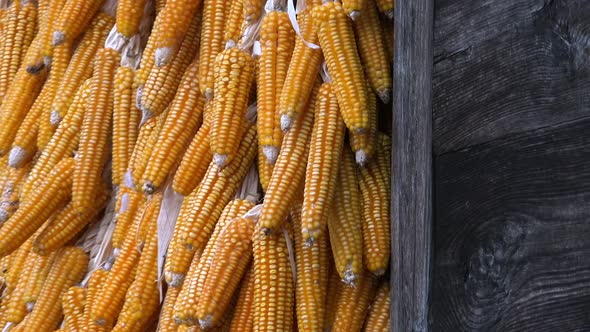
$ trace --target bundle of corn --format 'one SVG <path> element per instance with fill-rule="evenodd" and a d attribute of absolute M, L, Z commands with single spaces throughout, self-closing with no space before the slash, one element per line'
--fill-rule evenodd
<path fill-rule="evenodd" d="M 388 276 L 390 249 L 391 142 L 387 126 L 379 126 L 379 119 L 387 118 L 392 84 L 391 72 L 392 0 L 301 1 L 295 6 L 285 0 L 254 0 L 14 0 L 0 2 L 0 257 L 0 327 L 5 331 L 384 331 L 389 330 L 390 294 Z"/>

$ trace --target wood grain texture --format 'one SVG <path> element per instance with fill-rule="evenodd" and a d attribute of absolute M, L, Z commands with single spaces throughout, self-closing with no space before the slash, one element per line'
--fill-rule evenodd
<path fill-rule="evenodd" d="M 495 1 L 437 0 L 435 16 L 433 93 L 434 97 L 433 143 L 435 153 L 439 155 L 521 132 L 583 119 L 590 116 L 590 32 L 590 0 L 499 0 Z"/>
<path fill-rule="evenodd" d="M 394 77 L 395 78 L 393 124 L 393 151 L 392 210 L 392 256 L 391 260 L 392 298 L 391 331 L 409 331 L 424 332 L 428 331 L 427 316 L 431 266 L 432 192 L 432 51 L 433 0 L 396 1 L 394 25 L 395 34 Z"/>
<path fill-rule="evenodd" d="M 436 235 L 436 253 L 430 322 L 432 331 L 573 332 L 590 331 L 590 118 L 528 132 L 440 156 L 435 159 Z"/>

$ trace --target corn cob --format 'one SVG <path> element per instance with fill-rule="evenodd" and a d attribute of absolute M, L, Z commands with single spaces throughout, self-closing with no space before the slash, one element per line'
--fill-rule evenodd
<path fill-rule="evenodd" d="M 39 44 L 39 55 L 41 56 L 41 60 L 43 64 L 48 66 L 52 64 L 53 49 L 52 40 L 55 25 L 66 2 L 66 0 L 56 0 L 52 1 L 47 1 L 47 7 L 40 16 L 40 28 L 38 34 L 38 36 L 41 40 Z M 36 61 L 30 65 L 40 65 L 39 61 Z M 41 14 L 41 8 L 39 8 L 39 13 Z"/>
<path fill-rule="evenodd" d="M 74 180 L 72 197 L 74 208 L 81 210 L 92 207 L 92 202 L 98 189 L 102 170 L 107 158 L 107 145 L 111 124 L 113 101 L 113 95 L 112 91 L 115 71 L 121 56 L 114 50 L 107 47 L 98 51 L 94 74 L 90 84 L 90 94 L 80 136 L 80 145 L 78 152 Z"/>
<path fill-rule="evenodd" d="M 262 18 L 260 40 L 262 53 L 259 62 L 259 74 L 257 92 L 257 100 L 258 110 L 257 127 L 259 138 L 259 144 L 262 148 L 264 155 L 270 164 L 274 164 L 278 155 L 283 137 L 282 131 L 280 127 L 280 115 L 278 108 L 280 94 L 283 87 L 295 41 L 295 35 L 286 12 L 271 11 Z"/>
<path fill-rule="evenodd" d="M 358 186 L 357 173 L 352 154 L 349 148 L 345 147 L 343 152 L 336 189 L 336 192 L 333 200 L 331 213 L 328 217 L 328 224 L 331 246 L 337 271 L 340 277 L 345 283 L 353 285 L 356 279 L 360 274 L 363 268 L 362 262 L 363 244 L 362 234 L 361 203 L 361 198 Z"/>
<path fill-rule="evenodd" d="M 184 196 L 188 196 L 196 188 L 203 178 L 212 159 L 212 155 L 209 142 L 209 136 L 211 124 L 211 115 L 205 118 L 203 123 L 193 138 L 184 155 L 175 173 L 173 183 L 173 189 L 178 193 Z M 210 105 L 212 102 L 208 102 Z"/>
<path fill-rule="evenodd" d="M 19 206 L 20 202 L 19 196 L 22 190 L 22 186 L 29 166 L 18 169 L 9 169 L 5 180 L 2 184 L 2 191 L 0 199 L 0 222 L 4 223 L 16 212 Z"/>
<path fill-rule="evenodd" d="M 176 95 L 173 100 L 165 122 L 160 132 L 143 176 L 143 189 L 146 193 L 150 194 L 160 187 L 168 174 L 178 162 L 190 141 L 201 121 L 203 110 L 203 99 L 198 89 L 198 81 L 197 76 L 198 64 L 195 60 L 187 69 L 184 75 Z"/>
<path fill-rule="evenodd" d="M 268 160 L 264 154 L 261 147 L 259 146 L 257 158 L 257 163 L 260 180 L 260 182 L 263 192 L 266 192 L 274 169 L 274 165 L 270 164 Z"/>
<path fill-rule="evenodd" d="M 322 330 L 324 323 L 325 303 L 329 273 L 328 248 L 328 240 L 326 236 L 319 238 L 311 245 L 307 245 L 303 236 L 303 221 L 301 211 L 302 206 L 297 203 L 291 213 L 291 220 L 293 224 L 295 241 L 295 255 L 297 271 L 296 290 L 296 312 L 298 329 L 306 331 L 318 331 Z"/>
<path fill-rule="evenodd" d="M 135 150 L 131 158 L 132 166 L 131 173 L 134 185 L 140 190 L 143 176 L 147 167 L 147 165 L 152 155 L 152 152 L 157 142 L 161 130 L 166 120 L 169 109 L 168 107 L 165 112 L 154 118 L 156 121 L 154 126 L 151 130 L 148 127 L 149 137 L 146 138 L 145 143 L 139 141 L 141 137 L 142 130 L 140 130 L 140 137 L 138 137 L 138 143 L 136 143 L 136 147 L 141 150 L 138 156 L 135 160 Z M 144 125 L 152 126 L 149 119 Z"/>
<path fill-rule="evenodd" d="M 87 290 L 83 287 L 77 286 L 73 286 L 68 289 L 63 296 L 62 300 L 62 304 L 64 317 L 64 331 L 82 331 L 83 325 L 83 311 L 86 304 L 86 296 Z"/>
<path fill-rule="evenodd" d="M 376 278 L 366 270 L 357 280 L 356 287 L 351 287 L 345 284 L 340 283 L 340 292 L 336 306 L 334 321 L 332 331 L 361 331 L 366 314 L 377 287 Z"/>
<path fill-rule="evenodd" d="M 185 71 L 196 55 L 200 34 L 199 34 L 201 19 L 200 15 L 191 16 L 189 29 L 176 55 L 170 61 L 167 65 L 159 67 L 154 67 L 151 71 L 145 85 L 142 89 L 141 95 L 140 108 L 143 114 L 142 123 L 151 117 L 159 115 L 163 112 L 173 99 Z"/>
<path fill-rule="evenodd" d="M 244 2 L 243 6 L 244 8 L 244 16 L 246 21 L 251 24 L 255 22 L 261 17 L 264 6 L 266 1 L 264 0 L 243 0 Z"/>
<path fill-rule="evenodd" d="M 45 70 L 36 74 L 31 74 L 24 70 L 19 70 L 4 99 L 0 113 L 0 122 L 3 124 L 0 127 L 0 156 L 8 153 L 15 137 L 18 129 L 42 87 L 46 74 Z"/>
<path fill-rule="evenodd" d="M 22 272 L 23 273 L 18 281 L 16 288 L 12 292 L 10 298 L 10 302 L 7 303 L 6 308 L 6 321 L 14 325 L 20 324 L 28 313 L 26 302 L 24 297 L 28 284 L 29 276 L 35 267 L 38 255 L 33 254 L 29 254 L 24 264 Z"/>
<path fill-rule="evenodd" d="M 0 326 L 5 327 L 6 327 L 7 323 L 7 314 L 6 316 L 7 309 L 7 305 L 11 300 L 12 295 L 14 291 L 10 289 L 6 289 L 0 298 Z"/>
<path fill-rule="evenodd" d="M 47 276 L 47 280 L 44 284 L 39 297 L 32 312 L 31 312 L 25 325 L 25 331 L 52 331 L 57 327 L 61 320 L 61 299 L 64 293 L 67 289 L 80 281 L 85 274 L 88 262 L 88 257 L 81 248 L 73 247 L 66 247 L 59 252 L 54 263 L 53 263 Z"/>
<path fill-rule="evenodd" d="M 169 63 L 177 53 L 180 47 L 180 43 L 189 33 L 192 18 L 197 14 L 197 10 L 202 1 L 199 0 L 175 0 L 168 3 L 159 14 L 155 24 L 161 25 L 157 33 L 149 38 L 156 38 L 155 63 L 158 67 L 163 66 Z"/>
<path fill-rule="evenodd" d="M 76 210 L 71 202 L 65 207 L 49 222 L 48 222 L 39 235 L 35 238 L 33 246 L 34 251 L 41 255 L 47 255 L 47 253 L 52 252 L 64 246 L 83 230 L 85 226 L 89 224 L 102 208 L 106 202 L 108 196 L 104 190 L 99 190 L 95 199 L 93 206 L 80 212 Z"/>
<path fill-rule="evenodd" d="M 178 325 L 174 321 L 173 314 L 174 316 L 174 306 L 177 298 L 181 290 L 181 287 L 168 287 L 165 298 L 160 312 L 158 330 L 160 332 L 176 332 Z"/>
<path fill-rule="evenodd" d="M 46 256 L 41 256 L 34 253 L 30 253 L 27 260 L 33 261 L 32 269 L 25 275 L 27 280 L 24 295 L 24 300 L 28 312 L 32 311 L 39 296 L 44 283 L 47 282 L 47 277 L 50 269 L 57 256 L 57 252 L 53 252 Z"/>
<path fill-rule="evenodd" d="M 50 140 L 56 128 L 50 122 L 51 111 L 50 104 L 53 100 L 57 92 L 59 85 L 65 74 L 72 55 L 71 44 L 69 43 L 64 43 L 54 48 L 53 52 L 51 69 L 47 80 L 43 87 L 43 88 L 37 99 L 42 98 L 43 102 L 41 116 L 39 120 L 39 128 L 37 141 L 37 145 L 40 150 L 44 149 Z"/>
<path fill-rule="evenodd" d="M 229 330 L 233 332 L 238 331 L 253 331 L 253 307 L 254 285 L 253 268 L 251 264 L 250 266 L 242 279 L 239 294 L 235 308 L 234 313 Z"/>
<path fill-rule="evenodd" d="M 115 229 L 112 236 L 111 241 L 113 248 L 120 249 L 128 232 L 131 228 L 136 214 L 141 213 L 139 210 L 146 200 L 146 196 L 142 193 L 138 192 L 133 189 L 123 187 L 121 190 L 121 199 L 126 201 L 125 211 L 117 210 L 116 223 Z"/>
<path fill-rule="evenodd" d="M 381 282 L 374 300 L 370 308 L 365 322 L 364 331 L 371 331 L 382 332 L 389 331 L 390 327 L 390 312 L 391 300 L 389 283 L 389 279 L 385 279 Z"/>
<path fill-rule="evenodd" d="M 248 96 L 254 75 L 254 62 L 250 55 L 237 48 L 230 48 L 220 53 L 215 62 L 215 95 L 213 101 L 213 116 L 211 130 L 211 146 L 214 161 L 219 168 L 225 167 L 235 156 L 241 139 L 245 133 L 246 113 L 248 106 Z"/>
<path fill-rule="evenodd" d="M 379 18 L 379 14 L 374 2 L 369 0 L 365 7 L 364 14 L 355 22 L 354 28 L 359 52 L 362 64 L 367 78 L 372 88 L 379 97 L 385 103 L 389 103 L 391 96 L 392 80 L 390 68 L 385 45 L 384 36 Z"/>
<path fill-rule="evenodd" d="M 97 299 L 103 283 L 107 277 L 110 272 L 106 270 L 102 269 L 98 269 L 91 273 L 87 283 L 87 290 L 86 303 L 81 323 L 84 327 L 83 332 L 98 331 L 102 331 L 100 327 L 93 322 L 90 317 L 91 310 L 93 307 Z"/>
<path fill-rule="evenodd" d="M 228 48 L 237 45 L 242 33 L 242 29 L 243 23 L 245 19 L 243 5 L 245 0 L 235 0 L 231 2 L 230 12 L 226 19 L 226 23 L 224 29 L 224 37 L 225 47 Z"/>
<path fill-rule="evenodd" d="M 391 20 L 387 19 L 382 19 L 380 20 L 383 31 L 384 38 L 384 42 L 386 47 L 387 54 L 387 58 L 390 64 L 393 63 L 394 51 L 394 33 L 393 24 Z"/>
<path fill-rule="evenodd" d="M 10 267 L 15 256 L 15 252 L 13 254 L 0 258 L 0 287 L 3 288 L 6 286 L 6 275 Z M 0 20 L 1 22 L 1 17 Z"/>
<path fill-rule="evenodd" d="M 200 267 L 202 266 L 203 256 L 203 249 L 201 248 L 194 253 L 192 260 L 189 265 L 186 281 L 175 284 L 176 280 L 169 284 L 171 287 L 180 289 L 179 293 L 173 309 L 173 319 L 176 324 L 184 324 L 181 326 L 195 326 L 199 327 L 198 322 L 192 317 L 197 316 L 187 309 L 196 308 L 200 294 L 196 293 Z M 174 251 L 169 250 L 167 255 L 174 254 Z M 174 246 L 174 238 L 169 245 Z"/>
<path fill-rule="evenodd" d="M 85 103 L 89 90 L 90 80 L 87 80 L 78 90 L 70 107 L 68 114 L 61 123 L 50 141 L 37 160 L 27 180 L 23 189 L 23 195 L 26 199 L 29 193 L 47 176 L 59 161 L 73 154 L 74 150 L 77 149 L 79 140 L 79 133 L 82 126 L 84 114 L 86 109 Z"/>
<path fill-rule="evenodd" d="M 139 32 L 139 27 L 144 10 L 147 0 L 119 0 L 117 7 L 116 16 L 117 32 L 126 39 L 130 38 Z"/>
<path fill-rule="evenodd" d="M 310 243 L 324 235 L 322 231 L 326 229 L 326 218 L 334 195 L 339 164 L 341 157 L 345 131 L 345 127 L 339 112 L 338 103 L 331 84 L 325 83 L 319 89 L 315 110 L 313 130 L 311 137 L 310 150 L 306 169 L 304 198 L 303 203 L 301 228 L 303 239 L 306 243 Z"/>
<path fill-rule="evenodd" d="M 56 128 L 68 111 L 81 84 L 91 77 L 93 71 L 95 56 L 100 47 L 103 45 L 109 31 L 114 22 L 112 17 L 102 12 L 96 15 L 90 23 L 87 29 L 79 43 L 73 55 L 64 75 L 64 79 L 60 82 L 57 92 L 51 106 L 51 111 L 50 122 Z"/>
<path fill-rule="evenodd" d="M 37 12 L 33 3 L 29 3 L 23 6 L 20 1 L 13 1 L 7 10 L 3 18 L 2 41 L 0 45 L 0 103 L 4 103 L 3 101 L 9 89 L 12 85 L 24 55 L 32 41 L 36 30 L 36 20 Z"/>
<path fill-rule="evenodd" d="M 298 19 L 302 38 L 297 38 L 283 87 L 280 94 L 279 109 L 281 130 L 286 131 L 291 128 L 295 119 L 303 112 L 309 101 L 320 67 L 322 54 L 320 49 L 314 49 L 308 46 L 305 41 L 315 44 L 318 44 L 317 36 L 313 29 L 312 18 L 308 10 L 305 10 L 298 15 Z"/>
<path fill-rule="evenodd" d="M 348 129 L 360 133 L 366 131 L 368 126 L 367 98 L 366 83 L 356 45 L 355 38 L 351 22 L 346 13 L 339 2 L 329 2 L 316 7 L 311 11 L 314 28 L 318 34 L 320 45 L 327 64 L 328 71 L 331 76 L 343 119 Z"/>
<path fill-rule="evenodd" d="M 7 289 L 12 290 L 16 287 L 21 276 L 27 258 L 30 252 L 33 242 L 33 238 L 29 238 L 26 242 L 21 245 L 16 251 L 11 254 L 12 258 L 8 270 L 4 274 L 4 281 Z"/>
<path fill-rule="evenodd" d="M 217 55 L 224 50 L 224 33 L 226 18 L 228 2 L 220 0 L 203 0 L 203 14 L 201 34 L 208 38 L 202 38 L 199 49 L 199 83 L 201 92 L 207 100 L 213 98 L 214 84 L 214 68 Z"/>
<path fill-rule="evenodd" d="M 380 12 L 386 16 L 389 20 L 393 19 L 393 17 L 395 2 L 394 0 L 375 0 L 375 1 Z"/>
<path fill-rule="evenodd" d="M 56 166 L 47 178 L 32 192 L 30 197 L 4 225 L 0 230 L 0 255 L 4 256 L 14 251 L 32 235 L 43 223 L 50 215 L 65 204 L 69 198 L 70 194 L 73 174 L 74 162 L 73 158 L 66 158 L 56 165 Z"/>
<path fill-rule="evenodd" d="M 288 252 L 286 235 L 281 232 L 276 232 L 265 236 L 258 223 L 257 228 L 253 236 L 254 270 L 254 302 L 253 314 L 254 318 L 253 325 L 253 331 L 291 331 L 293 324 L 294 296 L 293 274 Z"/>
<path fill-rule="evenodd" d="M 254 230 L 254 223 L 252 219 L 239 217 L 227 223 L 213 244 L 216 248 L 215 253 L 212 257 L 212 261 L 204 283 L 200 293 L 197 309 L 197 315 L 201 328 L 206 329 L 218 325 L 219 321 L 227 309 L 232 296 L 238 287 L 241 279 L 245 272 L 251 260 L 252 246 L 251 238 Z"/>
<path fill-rule="evenodd" d="M 377 102 L 375 94 L 370 90 L 368 88 L 368 104 L 367 110 L 369 117 L 369 126 L 367 132 L 361 133 L 349 132 L 350 144 L 355 155 L 356 162 L 361 166 L 365 166 L 370 159 L 372 159 L 375 151 L 377 131 Z"/>
<path fill-rule="evenodd" d="M 390 212 L 391 180 L 390 172 L 391 162 L 391 140 L 386 134 L 379 134 L 378 138 L 376 156 L 374 162 L 370 163 L 365 167 L 360 169 L 360 189 L 362 196 L 362 213 L 363 245 L 363 259 L 368 270 L 375 274 L 380 275 L 384 273 L 388 266 L 390 253 Z"/>
<path fill-rule="evenodd" d="M 173 237 L 178 237 L 177 245 L 171 258 L 171 268 L 168 272 L 176 274 L 176 279 L 181 279 L 188 269 L 191 253 L 205 245 L 207 239 L 213 230 L 215 222 L 221 213 L 224 206 L 230 201 L 250 167 L 256 153 L 256 136 L 255 127 L 251 125 L 241 143 L 235 160 L 221 171 L 212 161 L 202 182 L 197 190 L 191 194 L 185 202 L 179 218 L 180 222 Z"/>
<path fill-rule="evenodd" d="M 12 144 L 12 148 L 8 156 L 9 160 L 8 161 L 10 167 L 18 168 L 22 167 L 31 160 L 36 150 L 37 140 L 38 136 L 39 124 L 43 110 L 46 106 L 46 98 L 40 98 L 43 93 L 43 90 L 40 96 L 35 101 L 19 127 L 14 140 Z"/>
<path fill-rule="evenodd" d="M 67 0 L 55 23 L 52 38 L 52 42 L 53 46 L 56 46 L 66 41 L 66 40 L 72 42 L 86 29 L 86 27 L 100 7 L 104 2 L 104 0 L 89 0 L 85 1 L 71 0 Z"/>
<path fill-rule="evenodd" d="M 314 118 L 315 96 L 318 93 L 314 93 L 314 97 L 311 99 L 309 107 L 295 122 L 293 128 L 287 132 L 282 143 L 282 147 L 273 171 L 265 196 L 264 205 L 262 209 L 258 223 L 265 232 L 268 233 L 279 228 L 289 213 L 289 206 L 298 192 L 298 188 L 303 187 L 305 174 L 306 162 L 309 150 L 309 144 L 311 136 Z"/>
<path fill-rule="evenodd" d="M 125 174 L 138 134 L 138 129 L 140 117 L 140 111 L 135 108 L 135 96 L 133 87 L 134 81 L 134 72 L 131 68 L 120 66 L 115 73 L 115 81 L 113 95 L 113 128 L 112 151 L 112 181 L 113 185 L 119 185 L 123 183 Z"/>
<path fill-rule="evenodd" d="M 323 331 L 331 331 L 334 322 L 336 311 L 338 301 L 342 286 L 339 275 L 334 267 L 332 267 L 329 276 L 328 286 L 325 304 L 325 311 L 324 326 Z"/>
<path fill-rule="evenodd" d="M 358 20 L 359 16 L 362 17 L 366 16 L 360 13 L 364 13 L 368 10 L 365 8 L 369 5 L 366 3 L 372 1 L 370 0 L 343 0 L 342 2 L 342 6 L 345 10 L 352 20 Z"/>
<path fill-rule="evenodd" d="M 143 247 L 149 239 L 148 237 L 152 231 L 150 228 L 153 225 L 157 225 L 157 222 L 161 207 L 163 198 L 163 190 L 150 196 L 140 213 L 136 214 L 140 219 L 137 224 L 136 236 L 139 249 Z M 157 232 L 154 229 L 153 232 Z"/>
<path fill-rule="evenodd" d="M 136 97 L 137 101 L 138 109 L 142 98 L 141 97 L 143 88 L 154 66 L 155 58 L 154 54 L 156 47 L 156 38 L 149 38 L 145 47 L 143 51 L 140 63 L 140 68 L 136 71 L 135 80 L 135 84 L 138 88 Z M 150 36 L 158 33 L 160 26 L 155 24 L 151 32 Z"/>

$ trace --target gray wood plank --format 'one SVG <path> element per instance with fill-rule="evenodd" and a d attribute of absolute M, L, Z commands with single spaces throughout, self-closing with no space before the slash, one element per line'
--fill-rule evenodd
<path fill-rule="evenodd" d="M 428 331 L 427 318 L 431 262 L 432 192 L 432 63 L 433 56 L 432 49 L 433 0 L 397 1 L 395 13 L 395 45 L 394 68 L 395 85 L 394 93 L 393 133 L 392 230 L 392 262 L 391 266 L 392 298 L 392 331 Z"/>

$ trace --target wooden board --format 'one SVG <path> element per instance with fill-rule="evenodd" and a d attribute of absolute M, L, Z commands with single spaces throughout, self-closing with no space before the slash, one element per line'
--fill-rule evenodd
<path fill-rule="evenodd" d="M 520 134 L 438 157 L 435 172 L 436 221 L 435 262 L 433 296 L 430 317 L 432 331 L 458 331 L 547 332 L 590 331 L 590 119 Z"/>
<path fill-rule="evenodd" d="M 433 0 L 396 1 L 395 20 L 395 46 L 394 73 L 395 83 L 394 94 L 393 137 L 392 223 L 392 249 L 391 272 L 392 282 L 392 331 L 428 331 L 427 319 L 431 261 L 432 197 L 432 160 L 431 156 L 432 128 L 432 108 L 431 104 L 432 74 L 432 44 Z"/>

